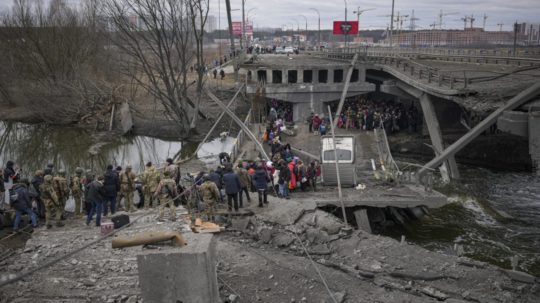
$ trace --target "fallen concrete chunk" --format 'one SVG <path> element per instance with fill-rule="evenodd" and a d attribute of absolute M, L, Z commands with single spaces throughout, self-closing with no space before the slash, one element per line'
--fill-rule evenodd
<path fill-rule="evenodd" d="M 263 243 L 268 244 L 272 239 L 273 233 L 274 235 L 274 230 L 267 228 L 265 228 L 261 230 L 259 234 L 259 238 Z"/>
<path fill-rule="evenodd" d="M 271 223 L 279 224 L 283 226 L 290 225 L 294 224 L 302 215 L 304 213 L 304 209 L 302 204 L 292 200 L 283 200 L 279 202 L 279 207 L 270 208 L 264 213 L 257 214 L 257 218 L 261 219 L 263 221 Z"/>
<path fill-rule="evenodd" d="M 345 301 L 346 296 L 346 292 L 344 291 L 340 292 L 337 292 L 333 294 L 334 298 L 335 299 L 337 303 L 341 303 Z"/>
<path fill-rule="evenodd" d="M 449 296 L 440 291 L 432 287 L 428 287 L 430 286 L 420 289 L 422 290 L 420 291 L 428 296 L 435 298 L 439 300 L 446 300 L 448 297 Z"/>
<path fill-rule="evenodd" d="M 273 243 L 279 247 L 287 247 L 294 242 L 295 238 L 292 236 L 286 233 L 280 233 L 276 235 L 273 240 Z"/>
<path fill-rule="evenodd" d="M 532 284 L 534 284 L 536 280 L 536 277 L 524 272 L 511 270 L 504 270 L 504 271 L 508 277 L 515 281 Z"/>
<path fill-rule="evenodd" d="M 331 251 L 326 244 L 319 244 L 314 246 L 309 249 L 309 253 L 313 255 L 330 255 L 331 253 Z"/>
<path fill-rule="evenodd" d="M 216 303 L 220 301 L 217 279 L 215 253 L 215 241 L 212 234 L 198 234 L 189 239 L 190 245 L 161 252 L 138 255 L 137 260 L 141 293 L 144 302 L 179 302 L 202 303 Z"/>

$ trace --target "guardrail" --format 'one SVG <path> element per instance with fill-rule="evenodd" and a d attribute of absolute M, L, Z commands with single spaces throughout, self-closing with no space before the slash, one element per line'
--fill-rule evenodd
<path fill-rule="evenodd" d="M 398 49 L 394 50 L 390 49 L 385 50 L 373 49 L 369 49 L 365 47 L 359 48 L 346 48 L 310 53 L 314 56 L 343 61 L 351 61 L 355 53 L 360 53 L 360 58 L 365 62 L 381 65 L 407 77 L 414 78 L 442 88 L 448 88 L 452 90 L 459 89 L 467 90 L 470 84 L 492 80 L 503 75 L 499 72 L 495 72 L 471 70 L 443 70 L 413 61 L 423 54 L 417 52 L 413 53 Z M 540 59 L 528 58 L 518 58 L 508 57 L 451 55 L 446 57 L 442 56 L 433 58 L 438 60 L 452 62 L 488 63 L 493 64 L 516 65 L 524 69 L 532 69 L 540 67 Z M 487 76 L 486 73 L 492 73 L 494 76 Z M 478 77 L 478 73 L 483 74 Z"/>

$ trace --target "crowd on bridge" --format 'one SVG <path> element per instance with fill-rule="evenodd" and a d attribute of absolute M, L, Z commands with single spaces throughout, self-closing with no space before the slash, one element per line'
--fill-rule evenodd
<path fill-rule="evenodd" d="M 418 109 L 412 104 L 408 107 L 401 103 L 390 100 L 374 100 L 362 97 L 356 97 L 345 100 L 343 109 L 337 121 L 337 128 L 352 129 L 368 131 L 378 128 L 384 128 L 388 134 L 396 133 L 402 131 L 406 131 L 410 133 L 414 133 L 418 131 L 418 127 L 420 123 Z M 312 114 L 307 121 L 310 126 L 310 131 L 318 131 L 323 123 L 317 114 Z M 338 103 L 335 103 L 330 106 L 333 113 L 337 112 Z M 323 126 L 324 130 L 321 134 L 325 133 L 327 127 Z"/>

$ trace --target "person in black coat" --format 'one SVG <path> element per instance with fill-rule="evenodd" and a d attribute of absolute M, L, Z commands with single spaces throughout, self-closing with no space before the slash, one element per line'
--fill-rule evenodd
<path fill-rule="evenodd" d="M 41 198 L 40 187 L 44 182 L 44 172 L 40 170 L 36 171 L 34 176 L 31 181 L 31 185 L 36 192 L 37 193 L 37 197 L 35 198 L 37 206 L 37 216 L 40 218 L 45 218 L 45 207 L 44 203 Z"/>
<path fill-rule="evenodd" d="M 110 207 L 111 215 L 114 215 L 116 211 L 116 200 L 117 194 L 120 189 L 120 183 L 118 175 L 113 169 L 113 165 L 108 165 L 107 170 L 104 175 L 103 188 L 104 186 L 105 197 L 103 205 L 103 215 L 107 217 L 109 207 Z"/>
<path fill-rule="evenodd" d="M 252 178 L 255 186 L 258 192 L 259 202 L 259 207 L 263 207 L 263 203 L 266 204 L 268 203 L 267 197 L 267 193 L 268 183 L 270 179 L 269 175 L 265 168 L 260 164 L 257 167 L 255 172 Z"/>
<path fill-rule="evenodd" d="M 93 214 L 96 213 L 96 226 L 100 226 L 102 210 L 104 202 L 103 201 L 107 200 L 107 192 L 103 184 L 104 180 L 104 176 L 99 176 L 98 179 L 91 182 L 86 186 L 85 199 L 86 203 L 91 204 L 91 209 L 88 211 L 86 223 L 87 227 L 93 219 Z M 111 170 L 112 172 L 112 165 Z"/>
<path fill-rule="evenodd" d="M 32 209 L 32 199 L 36 197 L 37 193 L 29 191 L 29 187 L 30 183 L 27 179 L 23 179 L 20 183 L 15 184 L 12 189 L 12 194 L 17 195 L 17 199 L 11 203 L 11 207 L 15 209 L 16 213 L 14 222 L 13 231 L 18 232 L 22 214 L 26 213 L 30 218 L 32 223 L 32 227 L 37 228 L 37 219 Z"/>
<path fill-rule="evenodd" d="M 221 191 L 223 187 L 223 177 L 221 173 L 223 171 L 219 170 L 219 171 L 210 170 L 208 177 L 209 180 L 215 183 L 218 188 L 220 193 L 220 197 L 221 203 L 224 203 L 223 198 L 223 196 Z"/>
<path fill-rule="evenodd" d="M 8 162 L 7 160 L 6 166 L 3 172 L 3 174 L 4 182 L 9 183 L 11 179 L 14 182 L 12 183 L 17 183 L 19 180 L 19 171 L 16 171 L 15 168 L 15 164 L 13 161 L 9 160 Z"/>
<path fill-rule="evenodd" d="M 241 185 L 240 180 L 237 174 L 233 171 L 231 166 L 229 165 L 225 168 L 225 173 L 223 177 L 223 181 L 228 201 L 228 210 L 232 212 L 233 204 L 234 200 L 234 208 L 236 212 L 239 210 L 238 199 L 238 194 L 241 189 Z"/>

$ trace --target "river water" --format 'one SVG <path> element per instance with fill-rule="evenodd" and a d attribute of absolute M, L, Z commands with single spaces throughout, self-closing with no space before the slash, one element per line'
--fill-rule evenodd
<path fill-rule="evenodd" d="M 428 249 L 450 254 L 454 254 L 462 247 L 464 255 L 507 268 L 511 268 L 510 258 L 517 255 L 519 260 L 519 269 L 540 277 L 540 177 L 527 173 L 496 172 L 482 168 L 460 167 L 462 178 L 461 184 L 441 190 L 455 202 L 440 209 L 431 211 L 429 216 L 406 226 L 405 231 L 396 229 L 387 231 L 388 235 L 399 238 L 403 233 L 408 240 Z"/>

